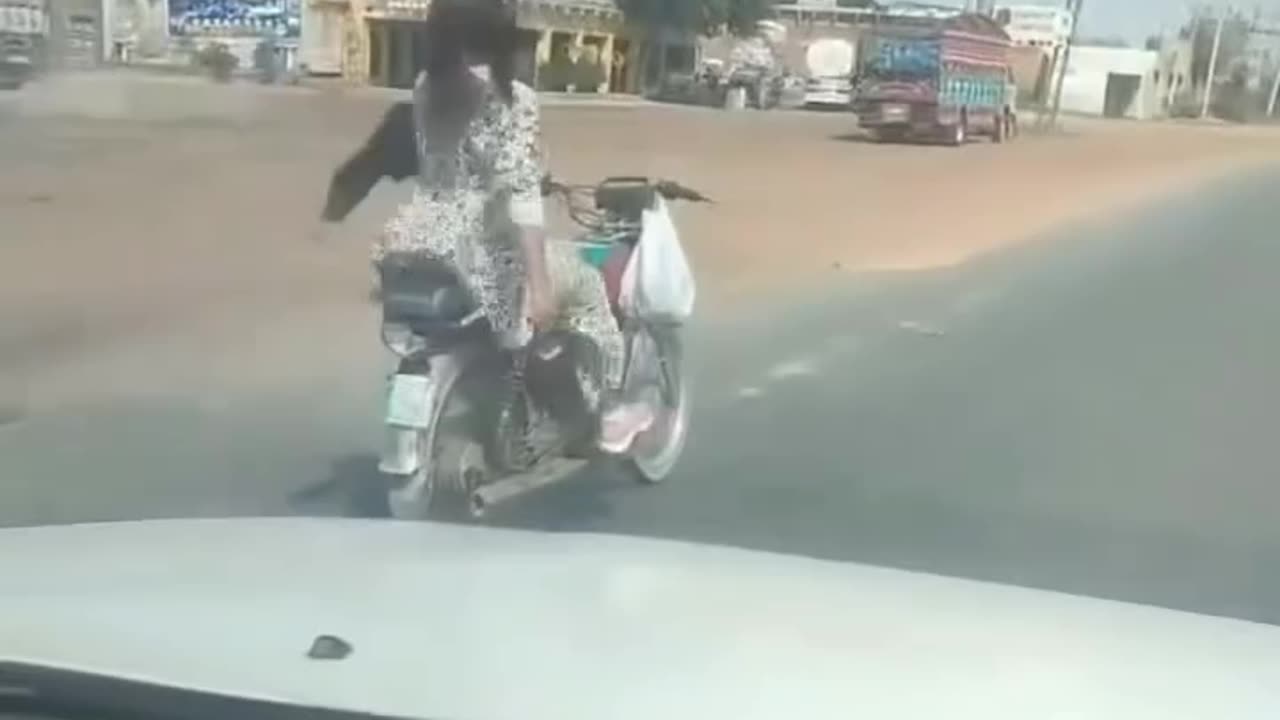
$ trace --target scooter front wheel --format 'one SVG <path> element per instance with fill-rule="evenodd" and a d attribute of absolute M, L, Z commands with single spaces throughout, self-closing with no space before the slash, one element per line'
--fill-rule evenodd
<path fill-rule="evenodd" d="M 659 391 L 659 402 L 653 427 L 638 436 L 626 459 L 626 463 L 633 476 L 642 483 L 657 484 L 664 482 L 673 472 L 681 457 L 687 442 L 692 398 L 691 384 L 687 376 L 681 339 L 676 328 L 653 328 L 647 333 L 649 342 L 636 342 L 634 346 L 641 353 L 646 345 L 654 357 L 642 359 L 655 361 Z"/>

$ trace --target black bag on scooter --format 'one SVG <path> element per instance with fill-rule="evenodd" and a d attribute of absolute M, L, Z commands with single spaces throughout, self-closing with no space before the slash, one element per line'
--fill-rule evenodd
<path fill-rule="evenodd" d="M 557 330 L 538 335 L 527 349 L 525 372 L 527 393 L 537 406 L 546 410 L 569 437 L 583 437 L 595 427 L 595 417 L 600 408 L 602 387 L 601 355 L 594 342 L 582 335 L 574 332 Z"/>

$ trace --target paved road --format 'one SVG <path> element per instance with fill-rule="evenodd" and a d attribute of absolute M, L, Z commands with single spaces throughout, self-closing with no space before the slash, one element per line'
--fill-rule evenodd
<path fill-rule="evenodd" d="M 694 440 L 679 478 L 662 489 L 641 489 L 598 474 L 529 501 L 497 521 L 553 531 L 596 530 L 687 538 L 911 568 L 1279 622 L 1280 468 L 1274 429 L 1280 425 L 1280 332 L 1276 323 L 1280 174 L 1250 176 L 1115 224 L 1075 227 L 1059 238 L 945 272 L 858 279 L 856 289 L 704 321 L 695 338 L 700 390 Z M 382 358 L 368 307 L 269 308 L 256 324 L 240 320 L 85 358 L 80 384 L 64 379 L 61 405 L 0 427 L 0 525 L 165 516 L 289 513 L 341 514 L 373 462 Z M 100 392 L 85 393 L 85 375 Z"/>

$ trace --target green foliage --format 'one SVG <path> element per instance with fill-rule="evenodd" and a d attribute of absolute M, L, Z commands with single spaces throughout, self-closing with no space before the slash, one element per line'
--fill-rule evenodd
<path fill-rule="evenodd" d="M 770 16 L 774 0 L 620 0 L 619 4 L 629 21 L 652 28 L 667 28 L 702 33 L 710 33 L 725 29 L 740 35 L 749 35 L 755 31 L 757 22 Z"/>
<path fill-rule="evenodd" d="M 724 25 L 734 34 L 743 36 L 754 34 L 759 21 L 771 17 L 773 0 L 718 0 Z"/>
<path fill-rule="evenodd" d="M 195 57 L 196 64 L 208 71 L 213 79 L 219 82 L 228 82 L 239 64 L 239 60 L 224 43 L 214 42 L 200 50 Z"/>

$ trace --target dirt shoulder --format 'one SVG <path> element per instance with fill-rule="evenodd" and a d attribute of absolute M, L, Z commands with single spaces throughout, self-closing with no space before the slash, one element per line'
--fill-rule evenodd
<path fill-rule="evenodd" d="M 604 171 L 607 163 L 686 179 L 717 197 L 717 207 L 682 210 L 682 222 L 703 278 L 718 292 L 753 291 L 762 287 L 783 288 L 834 271 L 914 270 L 949 266 L 1040 234 L 1078 219 L 1103 217 L 1152 200 L 1183 187 L 1256 166 L 1280 162 L 1280 131 L 1265 129 L 1068 120 L 1064 135 L 1025 136 L 1009 146 L 978 142 L 959 149 L 932 146 L 868 144 L 854 132 L 851 117 L 791 114 L 727 116 L 719 113 L 657 111 L 631 127 L 638 137 L 629 148 L 583 159 L 575 170 L 591 177 Z M 604 115 L 559 119 L 550 129 L 553 140 L 607 145 L 616 131 Z"/>
<path fill-rule="evenodd" d="M 94 79 L 72 87 L 39 89 L 26 106 L 0 108 L 0 207 L 5 231 L 0 247 L 0 368 L 33 367 L 109 342 L 219 319 L 255 316 L 312 303 L 362 303 L 368 285 L 367 242 L 406 189 L 383 186 L 343 228 L 322 228 L 315 219 L 331 169 L 367 134 L 387 99 L 307 91 L 271 92 L 247 86 L 221 87 L 195 82 Z M 839 277 L 837 271 L 929 268 L 953 264 L 1030 237 L 1073 219 L 1106 215 L 1189 183 L 1280 159 L 1280 133 L 1260 130 L 1123 123 L 1073 122 L 1069 136 L 1028 138 L 1002 147 L 981 142 L 962 148 L 871 145 L 856 138 L 854 118 L 843 114 L 726 112 L 657 106 L 546 107 L 543 121 L 554 171 L 566 179 L 589 181 L 610 174 L 642 174 L 679 179 L 717 198 L 717 206 L 681 209 L 679 218 L 709 301 Z"/>

